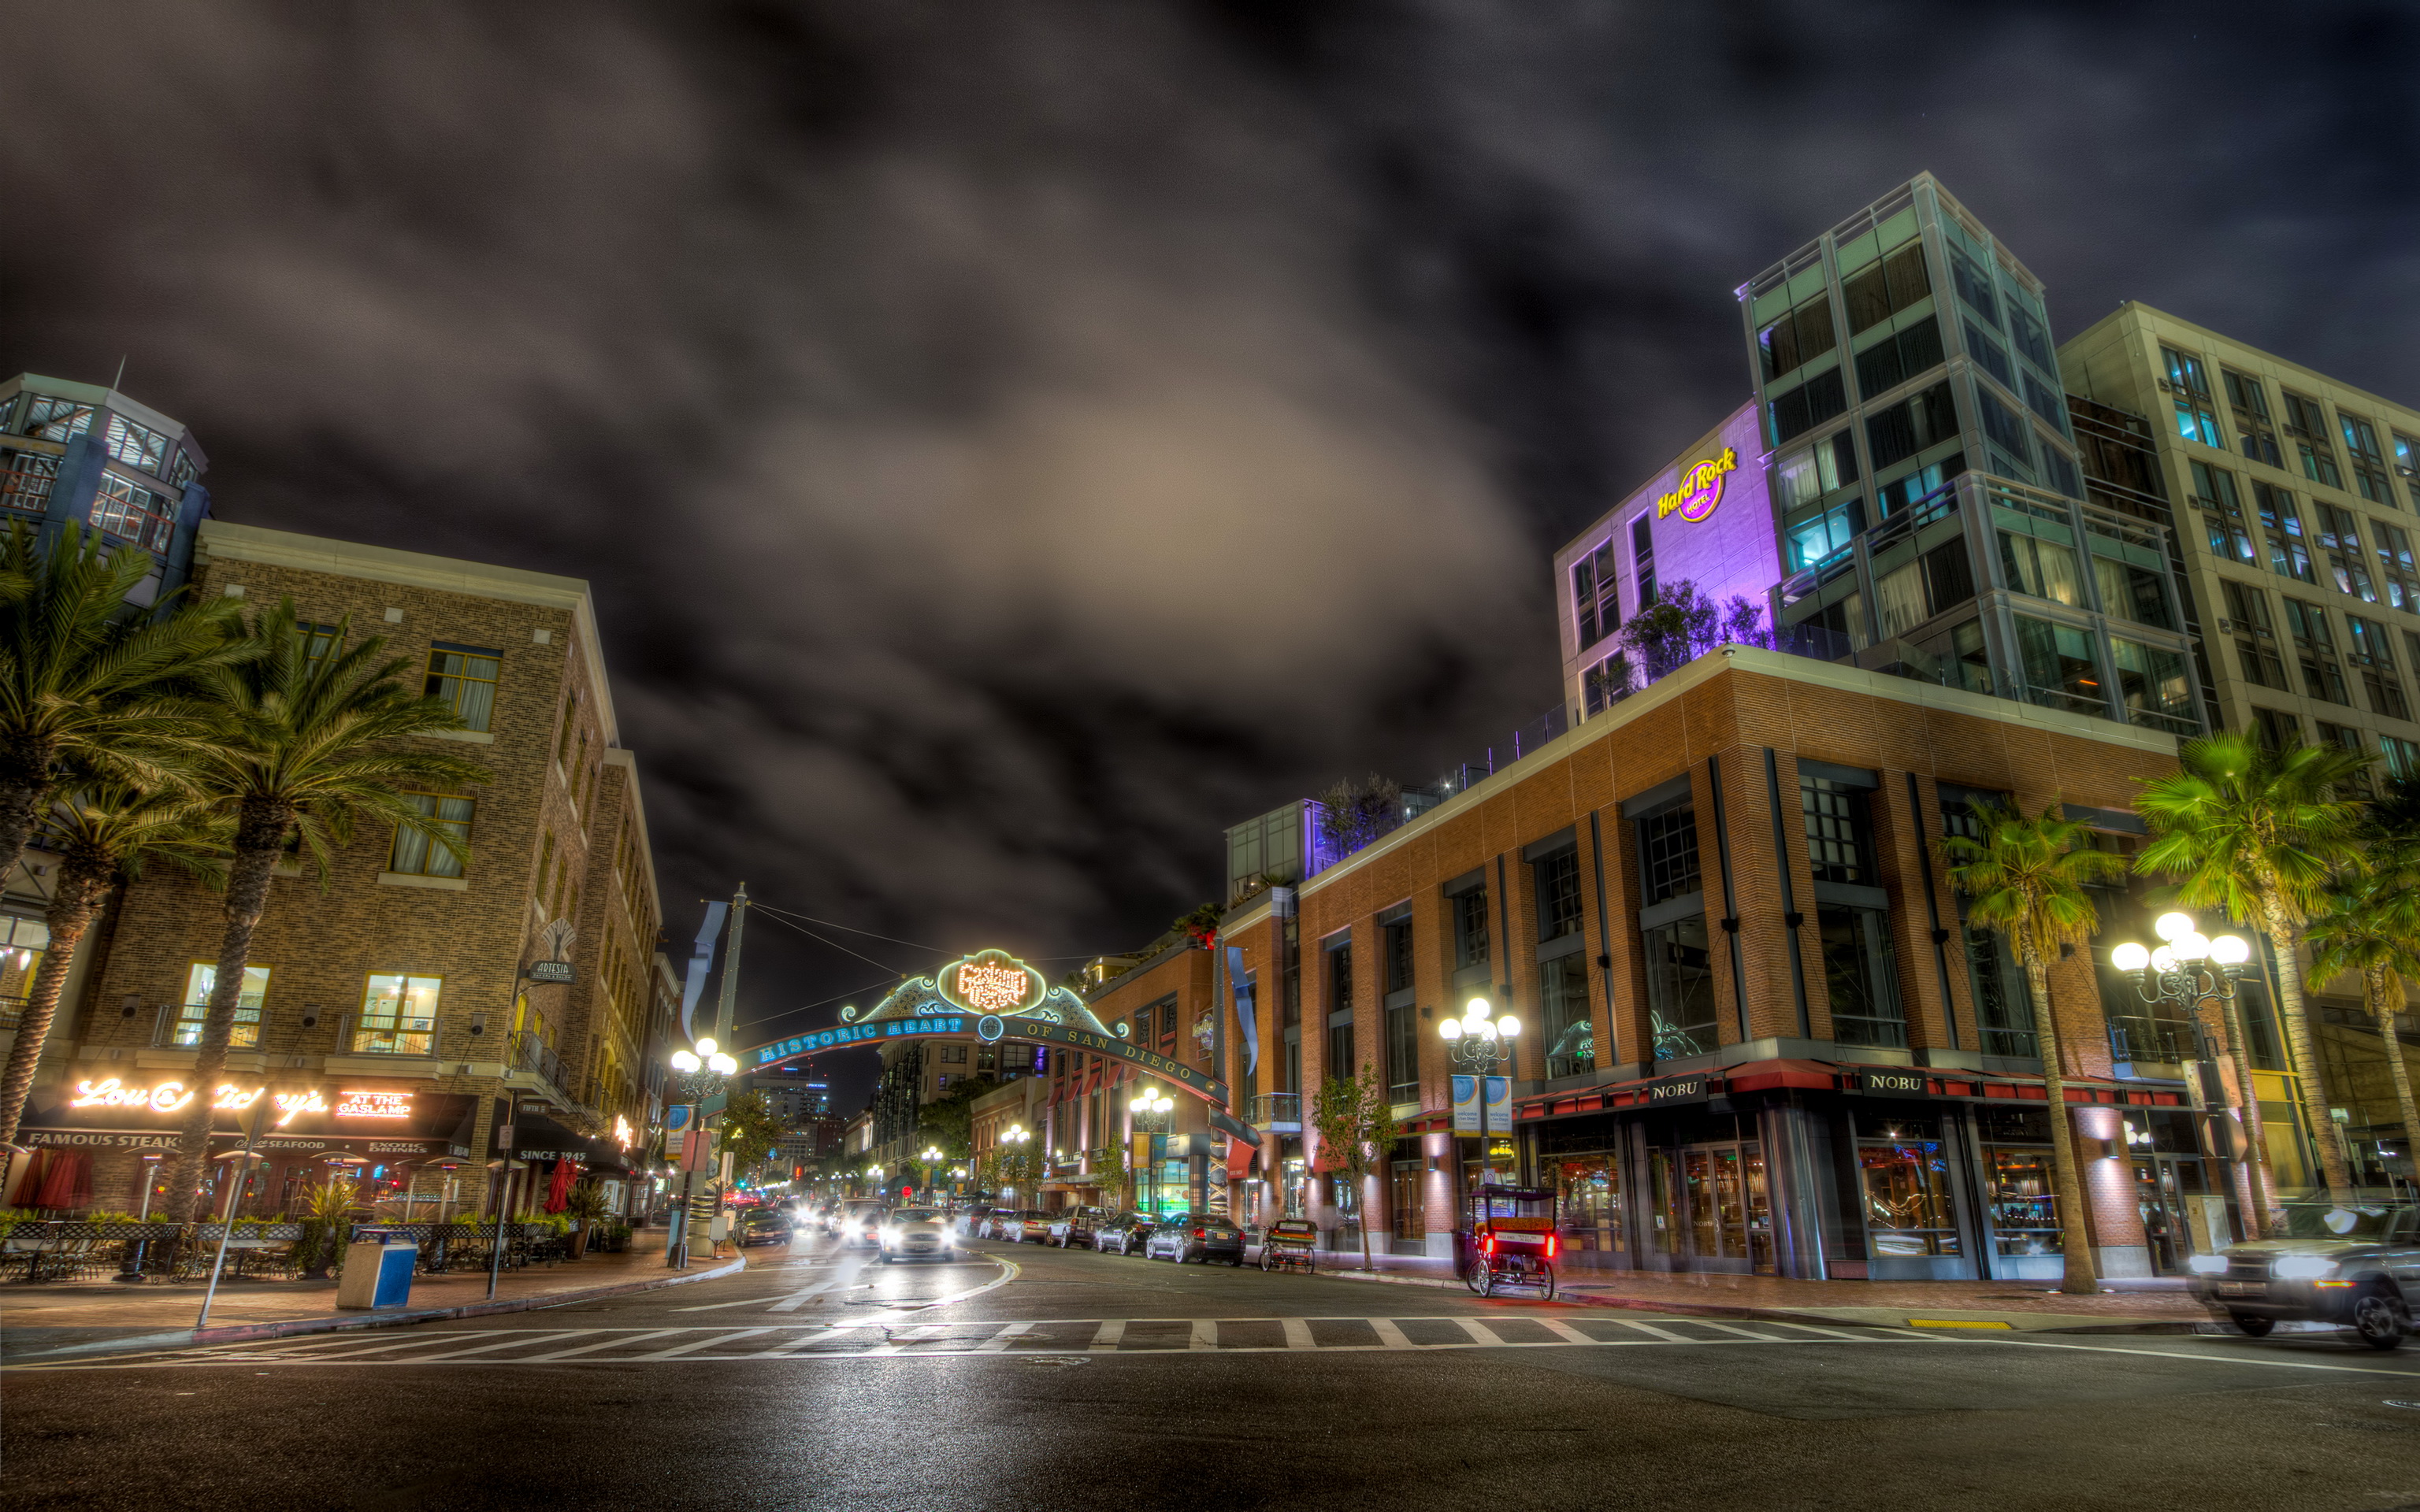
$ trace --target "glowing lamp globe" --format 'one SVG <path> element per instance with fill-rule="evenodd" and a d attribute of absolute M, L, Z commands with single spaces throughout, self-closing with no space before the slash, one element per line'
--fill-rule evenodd
<path fill-rule="evenodd" d="M 2172 942 L 2180 936 L 2195 930 L 2195 921 L 2190 914 L 2180 912 L 2169 912 L 2159 917 L 2154 923 L 2154 932 L 2162 940 Z"/>
<path fill-rule="evenodd" d="M 2111 953 L 2111 964 L 2115 969 L 2125 972 L 2140 972 L 2149 964 L 2150 953 L 2143 945 L 2135 942 L 2124 942 L 2115 947 Z"/>

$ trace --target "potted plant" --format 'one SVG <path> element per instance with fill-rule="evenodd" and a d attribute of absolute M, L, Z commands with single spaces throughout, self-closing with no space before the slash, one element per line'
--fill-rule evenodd
<path fill-rule="evenodd" d="M 568 1255 L 574 1260 L 582 1257 L 596 1225 L 608 1211 L 601 1182 L 588 1179 L 576 1184 L 566 1196 L 564 1219 L 578 1221 L 571 1232 Z"/>
<path fill-rule="evenodd" d="M 329 1265 L 340 1258 L 349 1231 L 356 1193 L 354 1182 L 333 1177 L 318 1187 L 311 1189 L 304 1208 L 302 1233 L 296 1246 L 297 1268 L 302 1280 L 327 1280 Z"/>

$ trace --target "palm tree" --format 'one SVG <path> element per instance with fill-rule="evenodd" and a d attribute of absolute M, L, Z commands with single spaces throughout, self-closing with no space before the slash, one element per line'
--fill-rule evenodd
<path fill-rule="evenodd" d="M 46 552 L 27 525 L 16 521 L 0 546 L 0 877 L 13 868 L 44 815 L 44 807 L 69 763 L 116 782 L 160 789 L 173 779 L 159 757 L 200 732 L 199 710 L 178 691 L 179 683 L 250 654 L 253 649 L 230 635 L 240 606 L 223 597 L 185 606 L 164 618 L 130 609 L 126 597 L 154 567 L 149 554 L 132 548 L 107 552 L 104 537 L 69 523 Z"/>
<path fill-rule="evenodd" d="M 54 887 L 45 913 L 51 939 L 31 985 L 15 1041 L 0 1077 L 0 1145 L 13 1143 L 47 1031 L 81 941 L 119 876 L 137 874 L 147 859 L 159 858 L 206 875 L 225 851 L 221 832 L 192 794 L 149 792 L 103 781 L 75 791 L 54 802 L 49 827 L 61 851 Z"/>
<path fill-rule="evenodd" d="M 2064 1052 L 2048 987 L 2048 966 L 2064 946 L 2086 943 L 2100 924 L 2086 886 L 2123 872 L 2123 858 L 2090 847 L 2086 825 L 2063 817 L 2056 803 L 2029 819 L 2012 805 L 1983 804 L 1975 808 L 1978 837 L 1948 836 L 1942 842 L 1950 885 L 1972 900 L 1969 917 L 2008 938 L 2024 969 L 2040 1046 L 2050 1117 L 2054 1170 L 2064 1255 L 2063 1292 L 2087 1295 L 2098 1290 L 2071 1120 L 2066 1106 Z"/>
<path fill-rule="evenodd" d="M 2365 805 L 2340 796 L 2371 758 L 2341 748 L 2294 745 L 2281 751 L 2240 733 L 2225 733 L 2186 743 L 2179 754 L 2180 772 L 2147 783 L 2135 802 L 2155 838 L 2137 858 L 2137 869 L 2179 879 L 2178 898 L 2189 907 L 2217 907 L 2232 919 L 2254 924 L 2268 937 L 2277 967 L 2279 1011 L 2306 1105 L 2323 1124 L 2329 1103 L 2322 1067 L 2306 1014 L 2297 933 L 2339 870 L 2360 867 Z M 2334 1138 L 2315 1140 L 2330 1197 L 2341 1201 L 2350 1184 L 2342 1150 Z"/>
<path fill-rule="evenodd" d="M 224 899 L 225 926 L 211 991 L 199 1032 L 194 1086 L 212 1087 L 223 1072 L 255 930 L 262 915 L 275 867 L 291 842 L 309 854 L 324 885 L 334 849 L 348 842 L 360 820 L 382 821 L 415 833 L 458 859 L 468 860 L 467 843 L 399 790 L 404 783 L 444 789 L 489 779 L 483 766 L 455 754 L 410 749 L 396 743 L 403 737 L 463 728 L 449 704 L 416 695 L 403 679 L 407 658 L 381 658 L 385 640 L 376 635 L 351 644 L 349 620 L 338 624 L 332 640 L 301 634 L 292 602 L 287 599 L 240 626 L 255 655 L 213 669 L 200 682 L 218 713 L 212 739 L 190 752 L 196 780 L 233 836 Z M 210 1128 L 209 1099 L 196 1098 L 183 1126 L 170 1183 L 179 1221 L 191 1221 Z"/>
<path fill-rule="evenodd" d="M 2402 1118 L 2407 1153 L 2420 1146 L 2420 1117 L 2395 1023 L 2405 1002 L 2404 980 L 2420 980 L 2420 897 L 2414 890 L 2420 880 L 2408 863 L 2344 878 L 2304 930 L 2313 953 L 2311 970 L 2314 980 L 2324 982 L 2348 974 L 2360 977 L 2366 1007 L 2380 1026 L 2385 1057 Z"/>

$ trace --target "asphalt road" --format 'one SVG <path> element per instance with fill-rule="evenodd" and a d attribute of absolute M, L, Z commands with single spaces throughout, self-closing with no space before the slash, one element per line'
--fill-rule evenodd
<path fill-rule="evenodd" d="M 1473 1297 L 1463 1291 L 988 1244 L 956 1263 L 880 1266 L 815 1238 L 753 1253 L 751 1271 L 730 1279 L 542 1312 L 0 1372 L 0 1507 L 157 1508 L 1500 1508 L 1923 1507 L 2420 1509 L 2420 1343 L 2384 1356 L 2332 1337 L 1995 1336 L 1706 1319 Z"/>

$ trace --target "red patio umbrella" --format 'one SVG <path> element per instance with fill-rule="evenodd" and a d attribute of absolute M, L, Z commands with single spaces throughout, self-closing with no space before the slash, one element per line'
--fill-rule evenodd
<path fill-rule="evenodd" d="M 35 1207 L 54 1153 L 47 1148 L 38 1148 L 32 1153 L 22 1173 L 10 1200 L 10 1206 L 24 1208 Z"/>
<path fill-rule="evenodd" d="M 35 1206 L 44 1208 L 70 1209 L 81 1206 L 89 1194 L 89 1153 L 78 1150 L 60 1151 L 51 1163 Z"/>
<path fill-rule="evenodd" d="M 569 1192 L 577 1174 L 574 1164 L 570 1161 L 558 1159 L 554 1165 L 549 1194 L 542 1210 L 550 1213 L 561 1212 L 566 1208 Z"/>

